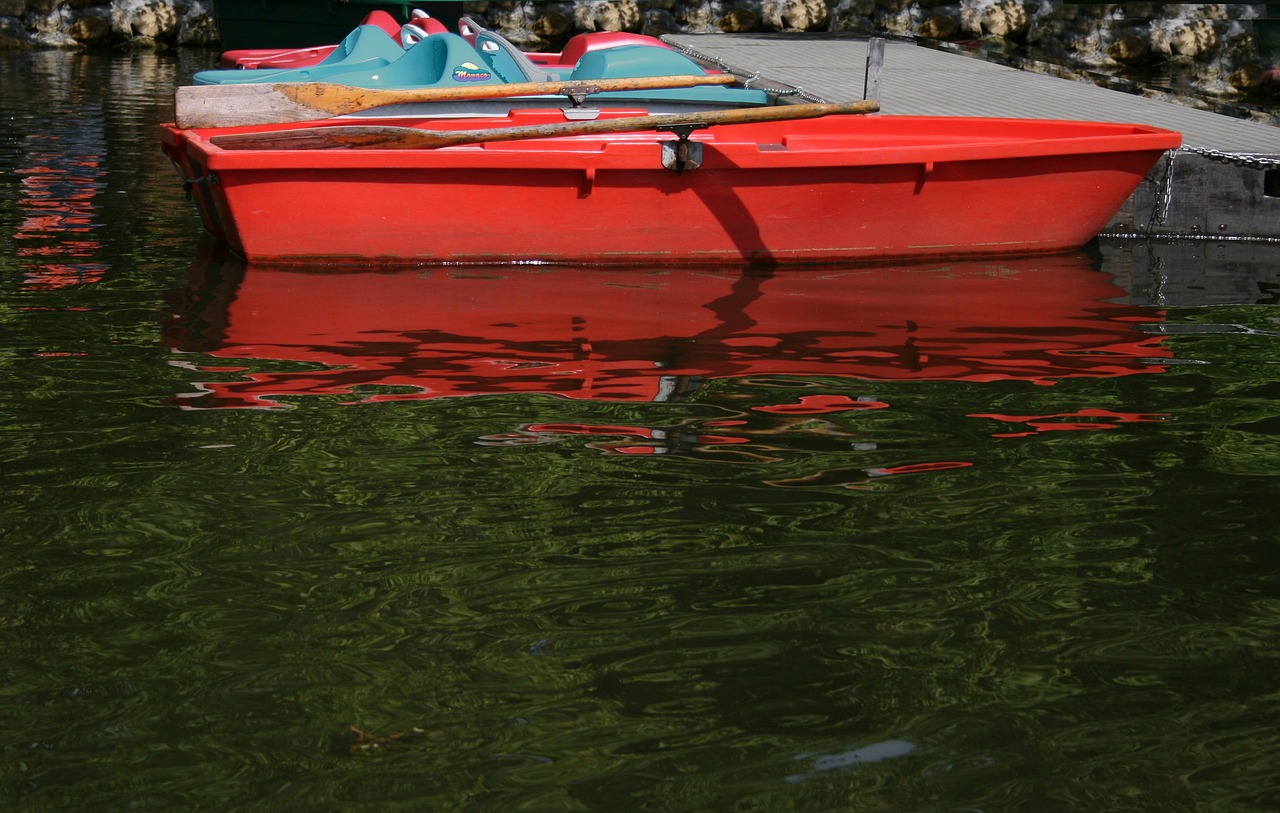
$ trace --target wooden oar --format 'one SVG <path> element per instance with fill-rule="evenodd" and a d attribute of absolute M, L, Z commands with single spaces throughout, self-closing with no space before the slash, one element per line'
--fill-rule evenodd
<path fill-rule="evenodd" d="M 223 149 L 298 150 L 340 148 L 352 149 L 371 148 L 436 148 L 463 144 L 650 130 L 688 125 L 704 126 L 813 118 L 832 115 L 872 113 L 880 109 L 876 99 L 850 103 L 784 105 L 688 113 L 624 117 L 600 120 L 559 122 L 550 124 L 465 130 L 425 130 L 408 127 L 366 125 L 328 126 L 210 136 L 210 142 Z"/>
<path fill-rule="evenodd" d="M 175 122 L 180 128 L 211 128 L 301 122 L 328 118 L 392 104 L 466 100 L 549 94 L 584 95 L 601 92 L 639 90 L 732 84 L 736 78 L 730 74 L 708 74 L 565 81 L 517 83 L 400 89 L 361 88 L 337 84 L 315 83 L 234 84 L 181 86 L 175 92 Z"/>

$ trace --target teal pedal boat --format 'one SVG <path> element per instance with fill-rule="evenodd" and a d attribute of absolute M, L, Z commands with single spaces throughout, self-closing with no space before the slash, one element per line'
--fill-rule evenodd
<path fill-rule="evenodd" d="M 537 63 L 501 36 L 464 19 L 462 33 L 434 32 L 405 48 L 382 28 L 372 24 L 358 27 L 318 64 L 297 68 L 222 69 L 197 72 L 192 80 L 195 85 L 325 83 L 364 88 L 394 89 L 441 88 L 481 84 L 490 85 L 571 80 L 577 81 L 658 76 L 705 75 L 709 72 L 693 60 L 655 40 L 653 44 L 623 44 L 593 49 L 588 45 L 563 52 L 576 58 L 574 65 Z M 703 86 L 699 87 L 598 93 L 591 97 L 591 105 L 641 105 L 655 112 L 673 112 L 688 108 L 749 107 L 770 104 L 769 96 L 762 90 L 741 87 Z M 492 104 L 433 102 L 376 109 L 352 115 L 359 117 L 470 115 Z M 502 100 L 507 107 L 542 106 L 558 103 L 544 96 L 533 100 L 518 98 Z"/>

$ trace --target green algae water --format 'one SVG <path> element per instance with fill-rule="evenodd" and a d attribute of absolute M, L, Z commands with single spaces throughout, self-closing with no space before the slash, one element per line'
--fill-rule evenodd
<path fill-rule="evenodd" d="M 1065 257 L 869 269 L 755 270 L 500 268 L 343 273 L 250 267 L 205 242 L 154 126 L 172 115 L 172 89 L 214 56 L 5 55 L 0 80 L 0 536 L 0 805 L 13 810 L 1266 811 L 1280 808 L 1280 531 L 1280 249 L 1265 245 L 1104 243 Z"/>

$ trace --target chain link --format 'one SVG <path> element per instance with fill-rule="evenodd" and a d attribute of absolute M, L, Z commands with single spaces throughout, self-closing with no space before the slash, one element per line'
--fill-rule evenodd
<path fill-rule="evenodd" d="M 810 93 L 800 86 L 790 87 L 777 87 L 756 85 L 760 78 L 759 71 L 752 73 L 748 76 L 746 71 L 735 67 L 717 57 L 704 54 L 694 49 L 679 43 L 668 42 L 667 44 L 687 56 L 697 61 L 713 65 L 721 70 L 734 75 L 747 77 L 743 83 L 744 87 L 761 90 L 768 94 L 779 96 L 795 96 L 807 102 L 814 103 L 827 103 L 828 100 Z"/>
<path fill-rule="evenodd" d="M 1233 153 L 1207 148 L 1203 148 L 1183 145 L 1178 151 L 1196 154 L 1209 159 L 1247 168 L 1265 170 L 1280 168 L 1280 156 L 1262 156 L 1250 154 Z"/>
<path fill-rule="evenodd" d="M 1188 146 L 1183 146 L 1176 150 L 1171 150 L 1166 153 L 1164 170 L 1155 190 L 1154 200 L 1148 228 L 1152 225 L 1163 225 L 1167 222 L 1173 195 L 1173 182 L 1175 162 L 1180 153 L 1196 154 L 1208 159 L 1246 168 L 1269 171 L 1280 167 L 1280 156 L 1263 156 L 1252 154 L 1233 153 L 1211 149 Z"/>
<path fill-rule="evenodd" d="M 1162 225 L 1166 223 L 1171 202 L 1172 196 L 1174 164 L 1177 152 L 1176 150 L 1171 150 L 1166 153 L 1166 161 L 1165 170 L 1156 195 L 1156 209 L 1152 215 L 1152 222 Z"/>

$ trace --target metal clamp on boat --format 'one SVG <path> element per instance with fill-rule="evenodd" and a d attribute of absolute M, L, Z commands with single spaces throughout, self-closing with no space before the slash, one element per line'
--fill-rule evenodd
<path fill-rule="evenodd" d="M 689 137 L 694 130 L 707 128 L 707 123 L 683 123 L 654 128 L 660 131 L 671 132 L 677 136 L 677 140 L 662 142 L 662 163 L 665 169 L 674 170 L 678 175 L 685 171 L 700 168 L 703 158 L 703 144 L 690 141 Z"/>
<path fill-rule="evenodd" d="M 573 109 L 583 108 L 587 96 L 602 92 L 598 84 L 576 84 L 566 89 L 563 94 L 570 102 Z"/>

